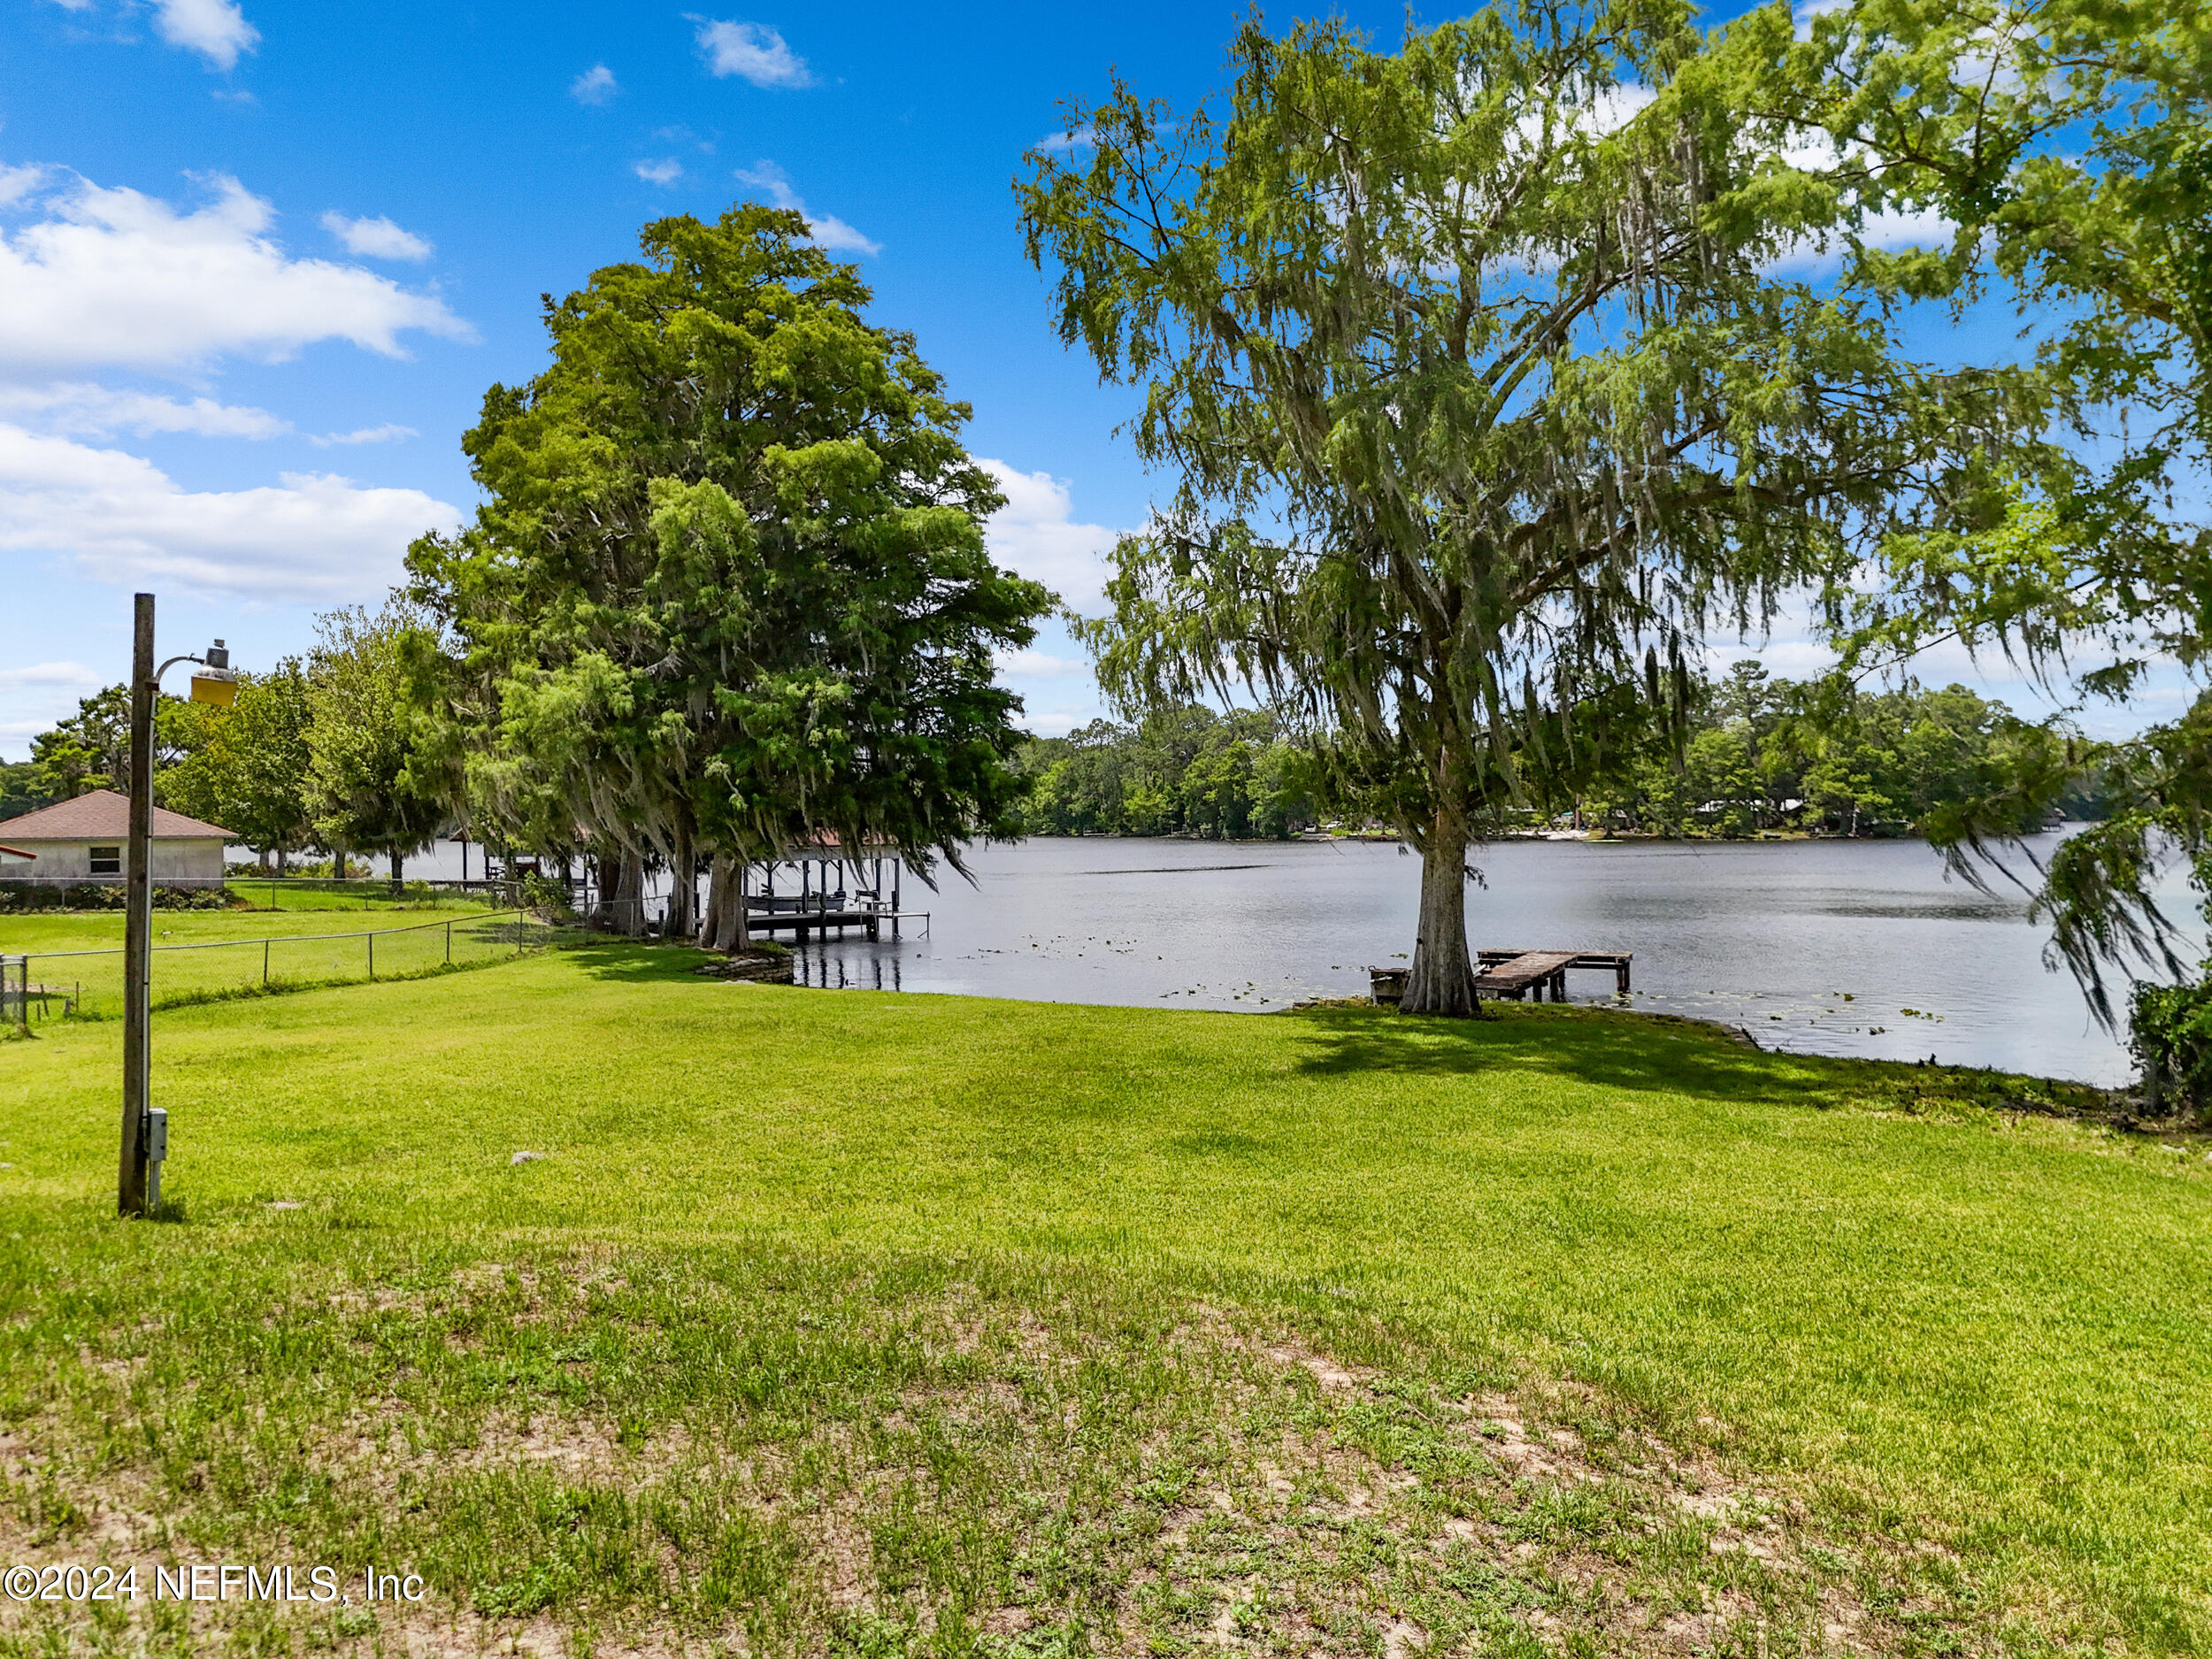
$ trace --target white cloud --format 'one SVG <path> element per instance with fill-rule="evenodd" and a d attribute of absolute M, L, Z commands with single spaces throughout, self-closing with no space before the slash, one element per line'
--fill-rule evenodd
<path fill-rule="evenodd" d="M 385 423 L 375 426 L 360 428 L 349 433 L 311 436 L 308 441 L 318 448 L 327 448 L 335 445 L 361 445 L 402 441 L 418 436 L 416 429 L 395 423 Z"/>
<path fill-rule="evenodd" d="M 213 68 L 233 69 L 241 52 L 252 50 L 261 36 L 232 0 L 157 0 L 155 27 L 171 45 L 200 52 Z"/>
<path fill-rule="evenodd" d="M 1944 249 L 1953 245 L 1959 229 L 1956 224 L 1934 209 L 1924 208 L 1909 212 L 1880 211 L 1868 216 L 1859 229 L 1861 239 L 1867 246 L 1891 250 L 1909 247 Z"/>
<path fill-rule="evenodd" d="M 1796 0 L 1792 9 L 1797 36 L 1801 39 L 1809 38 L 1814 19 L 1847 9 L 1853 0 Z"/>
<path fill-rule="evenodd" d="M 189 492 L 145 459 L 0 424 L 0 549 L 59 554 L 91 579 L 119 583 L 157 579 L 204 592 L 239 594 L 264 600 L 320 603 L 376 595 L 400 577 L 405 545 L 426 530 L 457 526 L 460 511 L 417 489 L 362 488 L 332 474 L 281 474 L 278 485 L 236 491 Z"/>
<path fill-rule="evenodd" d="M 620 90 L 615 75 L 605 64 L 599 64 L 577 77 L 569 88 L 569 95 L 577 101 L 588 105 L 603 105 L 611 100 Z"/>
<path fill-rule="evenodd" d="M 996 564 L 1049 587 L 1064 603 L 1079 611 L 1095 611 L 1102 606 L 1109 555 L 1119 533 L 1102 526 L 1074 521 L 1070 486 L 1045 472 L 1024 473 L 998 460 L 979 457 L 976 464 L 990 473 L 1009 503 L 992 516 L 986 526 L 987 545 Z"/>
<path fill-rule="evenodd" d="M 48 176 L 49 169 L 36 165 L 12 167 L 0 165 L 0 206 L 11 205 L 35 191 Z"/>
<path fill-rule="evenodd" d="M 741 182 L 765 193 L 774 206 L 798 213 L 808 221 L 810 237 L 825 250 L 857 251 L 872 257 L 880 253 L 882 246 L 835 216 L 810 213 L 791 186 L 787 175 L 772 161 L 762 160 L 750 169 L 738 169 L 733 176 Z"/>
<path fill-rule="evenodd" d="M 683 169 L 680 162 L 672 157 L 658 160 L 636 162 L 634 165 L 634 173 L 641 180 L 661 186 L 671 185 L 682 176 Z"/>
<path fill-rule="evenodd" d="M 881 245 L 836 216 L 824 214 L 808 215 L 810 235 L 817 244 L 826 250 L 856 251 L 873 257 L 881 253 Z"/>
<path fill-rule="evenodd" d="M 1811 638 L 1770 638 L 1754 642 L 1733 641 L 1711 644 L 1706 648 L 1709 672 L 1720 675 L 1739 661 L 1756 660 L 1774 677 L 1795 680 L 1816 679 L 1831 670 L 1839 659 L 1835 649 Z"/>
<path fill-rule="evenodd" d="M 1533 104 L 1517 121 L 1515 128 L 1522 150 L 1533 154 L 1544 149 L 1548 129 L 1551 147 L 1557 148 L 1571 133 L 1598 140 L 1620 131 L 1655 100 L 1657 93 L 1641 82 L 1624 81 L 1598 88 L 1586 103 L 1548 102 L 1550 92 L 1540 88 Z"/>
<path fill-rule="evenodd" d="M 118 390 L 87 382 L 58 382 L 40 387 L 0 387 L 0 418 L 12 419 L 27 429 L 50 435 L 99 437 L 125 432 L 138 435 L 173 434 L 263 440 L 294 434 L 293 424 L 257 407 L 227 405 L 204 396 L 186 401 L 134 390 Z M 412 427 L 389 422 L 342 433 L 305 435 L 308 442 L 319 448 L 373 444 L 407 440 L 419 435 Z"/>
<path fill-rule="evenodd" d="M 718 77 L 738 77 L 761 88 L 804 88 L 813 83 L 804 60 L 794 54 L 773 27 L 747 22 L 720 21 L 694 18 L 698 24 L 696 41 L 712 74 Z"/>
<path fill-rule="evenodd" d="M 83 665 L 73 662 L 50 662 L 20 667 L 0 669 L 0 690 L 17 690 L 27 687 L 83 687 L 88 689 L 102 684 L 100 677 Z"/>
<path fill-rule="evenodd" d="M 59 382 L 40 387 L 0 387 L 0 414 L 32 420 L 45 432 L 93 437 L 122 431 L 142 435 L 160 433 L 260 439 L 280 436 L 291 431 L 290 424 L 259 408 L 226 405 L 203 396 L 186 403 L 170 397 L 134 391 L 119 391 L 85 382 Z"/>
<path fill-rule="evenodd" d="M 1015 718 L 1017 724 L 1034 736 L 1048 738 L 1064 737 L 1077 728 L 1105 717 L 1107 711 L 1100 703 L 1079 708 L 1064 705 L 1047 710 L 1025 710 Z"/>
<path fill-rule="evenodd" d="M 39 204 L 45 217 L 0 235 L 0 379 L 35 380 L 102 364 L 157 371 L 188 370 L 228 352 L 280 361 L 313 342 L 336 338 L 390 357 L 404 357 L 400 335 L 414 329 L 456 340 L 473 340 L 473 330 L 433 294 L 413 292 L 361 267 L 322 260 L 291 258 L 268 232 L 274 216 L 270 205 L 227 176 L 211 180 L 215 199 L 189 214 L 129 188 L 104 188 L 73 175 L 65 188 Z"/>
<path fill-rule="evenodd" d="M 1093 666 L 1087 659 L 1056 656 L 1030 648 L 995 652 L 994 664 L 998 672 L 1006 676 L 1030 679 L 1061 679 L 1089 675 Z"/>
<path fill-rule="evenodd" d="M 1096 143 L 1095 127 L 1086 125 L 1069 131 L 1056 132 L 1038 140 L 1033 148 L 1042 150 L 1068 152 L 1094 148 Z"/>
<path fill-rule="evenodd" d="M 56 661 L 0 670 L 0 741 L 12 741 L 27 758 L 28 741 L 52 728 L 58 721 L 73 712 L 82 697 L 109 681 L 89 668 L 74 661 Z M 113 677 L 117 681 L 127 678 L 119 670 Z"/>
<path fill-rule="evenodd" d="M 338 238 L 349 251 L 358 256 L 384 259 L 419 262 L 429 258 L 434 250 L 432 242 L 399 227 L 388 217 L 350 218 L 334 211 L 325 212 L 320 221 L 324 228 Z"/>

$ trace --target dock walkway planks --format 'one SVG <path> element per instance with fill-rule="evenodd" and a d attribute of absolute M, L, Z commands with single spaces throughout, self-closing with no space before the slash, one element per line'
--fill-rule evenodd
<path fill-rule="evenodd" d="M 1563 975 L 1579 953 L 1570 951 L 1538 951 L 1523 953 L 1494 965 L 1486 965 L 1478 978 L 1478 989 L 1496 995 L 1509 995 L 1518 999 L 1533 987 L 1541 1001 L 1548 989 L 1554 1000 L 1563 1000 Z"/>
<path fill-rule="evenodd" d="M 1617 995 L 1626 996 L 1631 989 L 1632 952 L 1574 952 L 1565 967 L 1575 970 L 1609 971 L 1615 974 Z M 1488 985 L 1486 971 L 1536 953 L 1513 949 L 1485 949 L 1478 952 L 1479 985 Z M 1554 989 L 1563 996 L 1563 979 L 1555 984 Z"/>

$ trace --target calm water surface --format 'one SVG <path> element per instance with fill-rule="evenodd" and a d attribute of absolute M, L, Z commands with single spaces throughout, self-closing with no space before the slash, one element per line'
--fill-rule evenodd
<path fill-rule="evenodd" d="M 2070 977 L 2044 970 L 2043 938 L 2017 894 L 1984 895 L 1945 877 L 1939 858 L 1921 842 L 1687 844 L 1509 841 L 1477 850 L 1487 886 L 1469 892 L 1470 933 L 1476 947 L 1633 951 L 1632 1006 L 1744 1025 L 1767 1047 L 1892 1058 L 1926 1058 L 2116 1084 L 2130 1071 L 2122 1046 L 2092 1022 Z M 933 912 L 926 937 L 912 924 L 901 942 L 833 941 L 803 952 L 801 976 L 811 984 L 1064 1002 L 1267 1011 L 1312 996 L 1364 995 L 1367 966 L 1405 964 L 1418 904 L 1418 860 L 1389 843 L 1224 843 L 1088 838 L 1039 840 L 974 850 L 972 887 L 947 872 L 935 894 L 909 880 L 905 903 Z M 1613 1002 L 1610 974 L 1570 973 L 1573 1001 Z M 2177 876 L 2170 913 L 2190 913 Z"/>

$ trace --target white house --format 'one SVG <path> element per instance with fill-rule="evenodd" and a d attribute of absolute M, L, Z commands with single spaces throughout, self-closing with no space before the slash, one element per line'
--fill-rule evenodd
<path fill-rule="evenodd" d="M 43 886 L 90 882 L 118 885 L 127 878 L 129 799 L 112 790 L 98 789 L 0 823 L 11 857 L 0 860 L 0 882 L 30 882 Z M 230 831 L 157 806 L 152 810 L 151 878 L 156 886 L 219 887 L 224 882 L 224 848 L 235 838 Z"/>

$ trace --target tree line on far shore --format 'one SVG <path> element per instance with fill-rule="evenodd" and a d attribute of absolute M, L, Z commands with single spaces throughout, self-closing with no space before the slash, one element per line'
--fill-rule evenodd
<path fill-rule="evenodd" d="M 1578 799 L 1572 810 L 1586 826 L 1670 835 L 1745 836 L 1769 830 L 1801 830 L 1840 836 L 1946 834 L 1957 815 L 2026 771 L 2064 770 L 2068 781 L 2044 802 L 2052 818 L 2100 818 L 2106 808 L 2098 777 L 2069 764 L 2073 734 L 2063 727 L 2024 719 L 2004 704 L 1957 685 L 1867 690 L 1836 676 L 1800 681 L 1772 678 L 1754 658 L 1694 685 L 1681 732 L 1671 742 L 1645 741 L 1640 755 Z"/>
<path fill-rule="evenodd" d="M 1827 680 L 1775 680 L 1754 659 L 1694 684 L 1678 742 L 1656 734 L 1562 812 L 1502 814 L 1491 831 L 1554 822 L 1624 833 L 1732 838 L 1784 829 L 1844 837 L 1923 833 L 2024 764 L 2026 753 L 2054 743 L 2050 731 L 1961 686 L 1870 692 Z M 401 600 L 376 615 L 355 608 L 325 615 L 314 650 L 242 679 L 236 704 L 225 711 L 165 696 L 157 713 L 157 796 L 162 805 L 231 828 L 280 870 L 306 849 L 335 849 L 397 861 L 457 825 L 449 804 L 410 787 L 416 748 L 404 664 L 407 650 L 435 642 L 429 623 Z M 1331 823 L 1365 824 L 1371 815 L 1333 787 L 1324 749 L 1268 710 L 1217 710 L 1194 703 L 1125 724 L 1097 719 L 1060 738 L 1030 738 L 1012 757 L 1025 792 L 1005 827 L 1032 835 L 1187 835 L 1213 840 L 1281 839 Z M 0 769 L 0 818 L 96 787 L 119 786 L 127 773 L 128 704 L 119 685 L 83 699 L 77 712 L 34 741 L 34 759 Z M 2056 804 L 2068 818 L 2100 818 L 2103 803 L 2093 780 L 2080 780 Z M 526 849 L 563 858 L 578 849 L 549 844 Z"/>
<path fill-rule="evenodd" d="M 1901 836 L 1930 830 L 2026 764 L 2053 764 L 2062 739 L 1962 686 L 1867 691 L 1829 679 L 1798 681 L 1771 678 L 1755 659 L 1694 683 L 1680 729 L 1648 733 L 1591 787 L 1549 811 L 1502 810 L 1482 826 L 1488 833 L 1553 823 L 1614 833 L 1730 839 L 1782 829 L 1845 837 Z M 1030 740 L 1014 761 L 1029 783 L 1019 818 L 1029 835 L 1190 835 L 1203 839 L 1281 839 L 1333 822 L 1357 827 L 1382 818 L 1337 787 L 1322 743 L 1303 741 L 1270 710 L 1240 710 L 1224 714 L 1196 703 L 1154 712 L 1129 724 L 1097 719 L 1060 738 Z M 2054 817 L 2097 818 L 2104 808 L 2094 778 L 2079 778 L 2054 801 Z"/>

